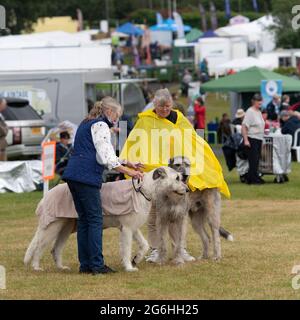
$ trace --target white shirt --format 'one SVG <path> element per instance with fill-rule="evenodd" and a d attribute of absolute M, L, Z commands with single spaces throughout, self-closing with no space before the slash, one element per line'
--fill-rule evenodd
<path fill-rule="evenodd" d="M 264 134 L 265 121 L 264 120 L 260 111 L 261 110 L 257 110 L 252 107 L 250 107 L 246 112 L 244 119 L 242 124 L 246 126 L 248 130 L 248 137 L 255 139 L 263 140 Z"/>
<path fill-rule="evenodd" d="M 108 126 L 105 122 L 100 121 L 96 123 L 91 127 L 91 132 L 94 145 L 97 152 L 96 157 L 99 164 L 106 166 L 110 170 L 117 167 L 121 165 L 119 160 L 115 153 L 113 146 L 111 142 L 111 134 L 110 130 Z"/>

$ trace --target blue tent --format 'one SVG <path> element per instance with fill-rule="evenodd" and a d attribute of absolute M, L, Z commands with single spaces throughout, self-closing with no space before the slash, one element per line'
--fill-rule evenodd
<path fill-rule="evenodd" d="M 119 32 L 130 35 L 139 36 L 143 35 L 144 33 L 145 32 L 141 29 L 132 24 L 133 23 L 127 22 L 129 23 L 126 23 L 117 28 L 116 31 Z"/>
<path fill-rule="evenodd" d="M 209 30 L 205 32 L 204 32 L 202 36 L 201 35 L 200 39 L 203 38 L 207 38 L 218 37 L 218 36 L 213 30 Z"/>
<path fill-rule="evenodd" d="M 153 31 L 166 31 L 177 32 L 177 26 L 174 20 L 170 18 L 169 18 L 165 20 L 164 20 L 162 24 L 158 24 L 150 27 L 150 30 Z M 192 28 L 190 26 L 184 25 L 184 31 L 187 32 L 191 31 Z"/>

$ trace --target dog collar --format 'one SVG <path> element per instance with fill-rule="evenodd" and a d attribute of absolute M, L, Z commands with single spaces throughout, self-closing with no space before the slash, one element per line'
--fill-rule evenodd
<path fill-rule="evenodd" d="M 142 190 L 142 185 L 141 185 L 138 187 L 136 187 L 134 180 L 138 180 L 138 184 L 140 184 L 140 179 L 134 179 L 133 177 L 132 182 L 134 190 L 138 193 L 141 193 L 146 200 L 150 202 L 152 199 L 146 196 Z"/>

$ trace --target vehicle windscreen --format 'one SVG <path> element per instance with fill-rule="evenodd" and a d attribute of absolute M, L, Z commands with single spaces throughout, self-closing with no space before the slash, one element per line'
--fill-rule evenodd
<path fill-rule="evenodd" d="M 5 111 L 2 112 L 2 114 L 7 121 L 26 120 L 41 120 L 41 118 L 38 114 L 30 105 L 26 104 L 27 105 L 8 105 L 8 106 Z"/>

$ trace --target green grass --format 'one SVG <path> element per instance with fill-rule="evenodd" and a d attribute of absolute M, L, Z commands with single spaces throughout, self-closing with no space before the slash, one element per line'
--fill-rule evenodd
<path fill-rule="evenodd" d="M 143 262 L 139 267 L 141 271 L 132 274 L 124 272 L 120 263 L 118 244 L 119 240 L 118 230 L 110 229 L 104 232 L 104 254 L 107 264 L 118 270 L 117 274 L 106 276 L 93 277 L 88 275 L 79 275 L 75 234 L 69 239 L 64 255 L 65 263 L 73 269 L 69 272 L 60 272 L 56 270 L 48 250 L 41 262 L 46 272 L 39 273 L 28 270 L 23 266 L 24 253 L 33 235 L 36 225 L 35 208 L 42 195 L 40 192 L 24 194 L 0 194 L 0 223 L 1 227 L 0 238 L 0 265 L 5 265 L 7 272 L 7 290 L 0 291 L 0 299 L 291 299 L 300 299 L 300 291 L 293 290 L 291 286 L 291 271 L 293 266 L 300 263 L 299 243 L 300 239 L 299 226 L 300 219 L 298 209 L 300 204 L 297 194 L 300 171 L 299 164 L 294 164 L 290 182 L 282 185 L 270 183 L 256 187 L 239 184 L 236 173 L 225 174 L 232 193 L 232 200 L 223 200 L 222 225 L 234 233 L 235 242 L 231 243 L 222 240 L 223 260 L 217 264 L 211 260 L 189 263 L 180 268 L 169 264 L 161 267 Z M 188 247 L 193 255 L 200 256 L 201 252 L 200 240 L 191 229 L 188 235 Z M 146 234 L 145 226 L 142 233 Z"/>
<path fill-rule="evenodd" d="M 218 263 L 211 260 L 188 263 L 181 267 L 170 265 L 158 266 L 141 262 L 138 273 L 127 273 L 123 271 L 119 256 L 119 230 L 111 229 L 104 231 L 104 254 L 106 263 L 120 272 L 116 274 L 96 277 L 77 274 L 78 266 L 75 234 L 72 235 L 67 244 L 64 254 L 64 262 L 72 268 L 70 272 L 61 272 L 56 270 L 48 249 L 41 263 L 46 272 L 39 273 L 28 270 L 23 266 L 23 257 L 36 228 L 37 221 L 34 212 L 42 193 L 38 192 L 23 194 L 0 194 L 0 265 L 5 265 L 7 272 L 7 290 L 0 290 L 0 299 L 163 299 L 300 299 L 300 290 L 296 291 L 291 287 L 292 278 L 291 271 L 294 265 L 300 264 L 300 253 L 299 249 L 300 235 L 299 230 L 300 218 L 299 214 L 300 164 L 293 163 L 289 183 L 274 185 L 272 176 L 266 176 L 267 184 L 260 186 L 249 186 L 240 183 L 236 171 L 228 172 L 223 157 L 219 157 L 232 195 L 231 200 L 224 200 L 222 206 L 222 225 L 233 233 L 236 242 L 230 243 L 222 240 L 223 259 Z M 210 95 L 207 100 L 208 112 L 208 121 L 228 111 L 228 104 L 214 95 Z M 201 253 L 201 245 L 197 236 L 190 227 L 187 241 L 189 251 L 197 258 Z M 146 236 L 146 227 L 142 230 Z"/>

